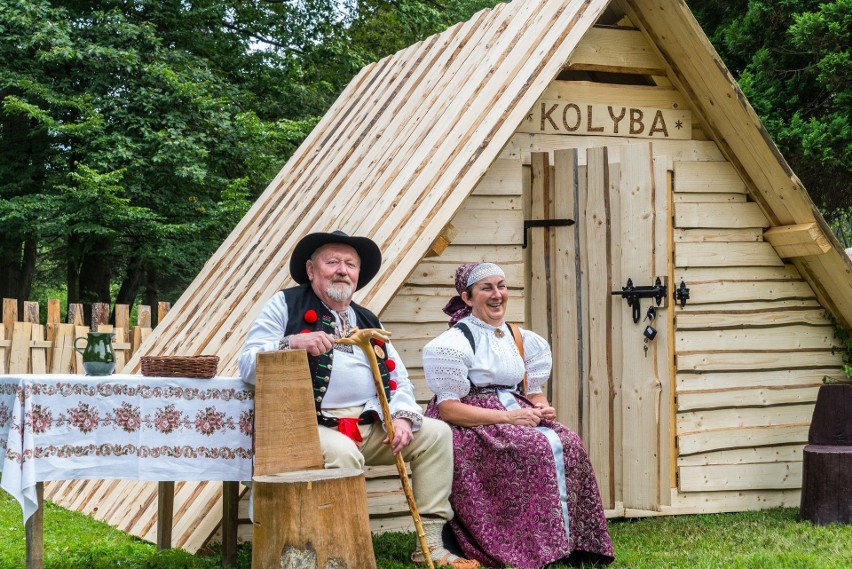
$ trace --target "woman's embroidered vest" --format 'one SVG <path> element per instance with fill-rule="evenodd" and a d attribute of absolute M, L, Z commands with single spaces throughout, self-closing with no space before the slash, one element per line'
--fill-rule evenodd
<path fill-rule="evenodd" d="M 308 332 L 321 331 L 334 335 L 335 318 L 329 309 L 323 304 L 310 287 L 310 282 L 299 286 L 283 290 L 288 310 L 288 320 L 284 335 L 290 335 Z M 318 424 L 337 429 L 338 419 L 321 414 L 321 407 L 330 379 L 334 349 L 318 356 L 307 355 L 313 384 L 314 399 Z M 386 397 L 391 399 L 389 371 L 386 364 L 387 350 L 377 346 L 375 340 L 369 341 L 377 355 L 377 361 Z M 349 303 L 356 315 L 356 326 L 360 328 L 382 328 L 378 318 L 370 311 L 353 302 Z M 360 418 L 362 423 L 374 422 L 375 417 L 366 413 Z"/>

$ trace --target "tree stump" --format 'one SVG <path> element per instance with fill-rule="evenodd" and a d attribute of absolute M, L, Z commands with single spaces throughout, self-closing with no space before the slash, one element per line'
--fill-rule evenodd
<path fill-rule="evenodd" d="M 254 477 L 254 512 L 252 569 L 376 569 L 367 507 L 365 477 L 359 469 L 327 469 L 323 470 L 307 470 Z"/>
<path fill-rule="evenodd" d="M 834 523 L 852 524 L 852 385 L 821 385 L 818 395 L 809 432 L 808 443 L 803 452 L 803 475 L 800 511 L 800 518 L 819 525 Z"/>

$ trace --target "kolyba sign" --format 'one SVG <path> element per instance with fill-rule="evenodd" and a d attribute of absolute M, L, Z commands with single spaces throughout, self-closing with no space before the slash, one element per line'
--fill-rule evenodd
<path fill-rule="evenodd" d="M 662 139 L 690 139 L 692 134 L 691 111 L 684 110 L 629 107 L 620 105 L 590 104 L 560 100 L 539 100 L 518 130 L 519 132 L 549 134 L 594 135 Z"/>

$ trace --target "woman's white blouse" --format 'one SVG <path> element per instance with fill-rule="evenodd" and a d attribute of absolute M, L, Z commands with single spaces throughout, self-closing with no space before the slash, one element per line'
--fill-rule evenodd
<path fill-rule="evenodd" d="M 436 394 L 438 403 L 447 400 L 459 400 L 470 392 L 470 382 L 479 387 L 495 385 L 513 388 L 523 380 L 524 366 L 508 326 L 504 324 L 499 327 L 503 332 L 502 338 L 495 333 L 496 328 L 471 315 L 459 321 L 467 324 L 473 335 L 476 347 L 475 353 L 463 332 L 454 326 L 428 343 L 423 350 L 423 365 L 428 386 Z M 542 386 L 549 377 L 552 365 L 552 357 L 549 345 L 540 335 L 528 330 L 521 329 L 527 375 L 528 394 L 542 393 Z"/>

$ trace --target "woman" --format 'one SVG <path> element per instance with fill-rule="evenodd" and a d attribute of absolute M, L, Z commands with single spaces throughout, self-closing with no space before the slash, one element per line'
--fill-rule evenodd
<path fill-rule="evenodd" d="M 451 316 L 451 328 L 427 344 L 422 353 L 426 379 L 435 396 L 425 414 L 445 420 L 453 429 L 455 466 L 451 501 L 456 515 L 450 524 L 465 555 L 491 567 L 507 565 L 521 569 L 539 568 L 556 561 L 583 561 L 612 562 L 614 553 L 597 485 L 588 455 L 578 434 L 555 421 L 556 414 L 541 389 L 552 368 L 550 348 L 541 335 L 515 328 L 522 337 L 523 358 L 505 318 L 509 290 L 502 269 L 493 263 L 469 263 L 459 267 L 455 276 L 456 295 L 443 310 Z M 512 391 L 526 383 L 526 398 Z"/>

